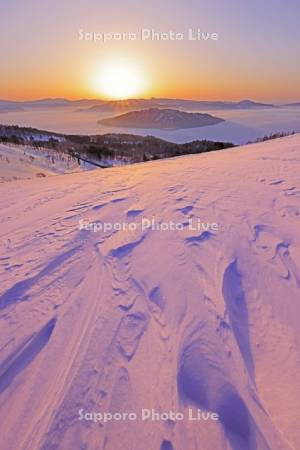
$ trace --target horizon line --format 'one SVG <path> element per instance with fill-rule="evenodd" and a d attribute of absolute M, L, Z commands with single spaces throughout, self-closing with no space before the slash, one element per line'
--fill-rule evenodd
<path fill-rule="evenodd" d="M 237 103 L 245 101 L 249 101 L 258 103 L 275 104 L 286 104 L 299 103 L 300 101 L 296 99 L 294 100 L 276 101 L 254 99 L 246 97 L 241 97 L 238 99 L 211 99 L 171 97 L 154 97 L 156 96 L 146 97 L 146 96 L 115 99 L 88 97 L 81 97 L 77 98 L 67 97 L 46 97 L 28 98 L 22 99 L 0 98 L 0 102 L 11 102 L 18 103 L 50 101 L 57 101 L 61 100 L 70 102 L 87 101 L 117 102 L 139 100 L 168 100 L 189 101 L 213 103 L 221 102 L 228 103 Z"/>

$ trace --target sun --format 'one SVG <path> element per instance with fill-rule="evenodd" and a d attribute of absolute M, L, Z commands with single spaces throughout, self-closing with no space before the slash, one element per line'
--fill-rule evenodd
<path fill-rule="evenodd" d="M 100 66 L 96 71 L 93 78 L 93 87 L 98 93 L 108 98 L 117 99 L 125 99 L 140 95 L 144 88 L 145 81 L 141 70 L 137 65 L 128 62 L 121 61 L 119 62 L 111 62 Z"/>

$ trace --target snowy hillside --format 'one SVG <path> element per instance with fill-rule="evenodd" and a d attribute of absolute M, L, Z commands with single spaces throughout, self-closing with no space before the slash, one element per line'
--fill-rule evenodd
<path fill-rule="evenodd" d="M 0 144 L 0 183 L 11 181 L 29 179 L 35 177 L 43 177 L 62 173 L 77 172 L 83 169 L 78 163 L 77 159 L 61 152 L 57 152 L 53 149 L 40 148 L 36 148 L 28 146 L 16 146 Z"/>
<path fill-rule="evenodd" d="M 300 134 L 290 137 L 229 150 L 110 169 L 17 181 L 0 185 L 1 228 L 0 365 L 0 450 L 298 450 L 300 446 L 300 320 Z M 132 413 L 134 419 L 90 421 L 94 413 Z M 144 408 L 169 415 L 142 421 L 141 412 Z M 194 421 L 198 411 L 218 414 L 218 421 L 206 416 Z M 176 421 L 172 413 L 181 414 Z"/>

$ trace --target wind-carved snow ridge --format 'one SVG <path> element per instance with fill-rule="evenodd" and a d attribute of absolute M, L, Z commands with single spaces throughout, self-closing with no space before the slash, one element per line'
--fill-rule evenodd
<path fill-rule="evenodd" d="M 166 440 L 164 440 L 161 445 L 160 450 L 174 450 L 174 448 L 171 442 Z"/>
<path fill-rule="evenodd" d="M 223 287 L 222 289 L 229 318 L 236 341 L 240 349 L 241 354 L 244 359 L 247 368 L 252 378 L 254 378 L 254 366 L 250 343 L 249 330 L 249 320 L 247 306 L 247 300 L 246 300 L 242 282 L 242 277 L 237 268 L 237 261 L 235 260 L 225 269 L 223 280 Z"/>
<path fill-rule="evenodd" d="M 294 450 L 300 448 L 299 418 L 300 378 L 299 329 L 300 247 L 299 223 L 300 213 L 300 135 L 291 137 L 229 150 L 98 171 L 6 183 L 1 188 L 0 202 L 1 270 L 0 313 L 0 415 L 1 450 L 226 450 Z M 172 222 L 183 226 L 174 230 L 108 228 L 96 232 L 80 227 L 80 223 L 137 223 L 153 217 L 157 224 Z M 94 413 L 136 413 L 137 420 L 81 421 L 79 411 Z M 183 420 L 141 420 L 141 409 L 183 414 Z M 199 411 L 219 414 L 219 420 L 190 420 L 190 411 L 195 414 Z M 203 223 L 204 227 L 190 227 L 190 221 Z M 206 226 L 213 223 L 219 225 L 217 230 Z"/>
<path fill-rule="evenodd" d="M 147 326 L 147 317 L 142 313 L 132 313 L 124 316 L 121 321 L 119 329 L 118 329 L 116 338 L 120 352 L 126 359 L 130 360 L 134 355 L 138 347 L 139 341 L 146 330 Z"/>
<path fill-rule="evenodd" d="M 231 444 L 233 450 L 244 449 L 256 449 L 254 438 L 251 428 L 252 427 L 251 416 L 245 403 L 231 382 L 221 362 L 217 360 L 219 353 L 218 349 L 208 348 L 214 344 L 206 341 L 203 333 L 203 338 L 194 335 L 185 345 L 180 358 L 178 378 L 178 384 L 180 395 L 196 405 L 198 408 L 209 411 L 214 411 L 218 413 L 226 435 Z"/>
<path fill-rule="evenodd" d="M 35 334 L 31 337 L 17 350 L 15 354 L 10 355 L 7 360 L 2 363 L 0 369 L 0 393 L 4 391 L 13 381 L 16 376 L 22 371 L 26 369 L 38 354 L 47 344 L 50 338 L 55 326 L 56 322 L 56 318 L 52 318 L 37 334 Z"/>
<path fill-rule="evenodd" d="M 9 307 L 13 303 L 25 301 L 30 300 L 30 297 L 27 293 L 30 289 L 32 287 L 38 283 L 44 276 L 48 276 L 53 272 L 62 264 L 75 253 L 76 253 L 79 248 L 80 247 L 76 247 L 69 250 L 62 254 L 60 254 L 52 260 L 38 273 L 34 276 L 30 277 L 15 284 L 2 295 L 0 297 L 0 310 Z"/>

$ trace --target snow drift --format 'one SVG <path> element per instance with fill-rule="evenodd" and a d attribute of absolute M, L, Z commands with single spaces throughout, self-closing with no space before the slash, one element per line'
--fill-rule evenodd
<path fill-rule="evenodd" d="M 263 450 L 300 449 L 299 419 L 300 379 L 299 351 L 300 225 L 300 135 L 224 151 L 91 172 L 53 176 L 48 178 L 17 181 L 0 186 L 2 251 L 1 255 L 0 337 L 1 449 L 28 450 L 86 449 L 125 450 Z M 207 420 L 191 421 L 185 413 L 183 420 L 114 420 L 104 423 L 80 420 L 77 412 L 139 412 L 143 407 L 160 412 L 215 411 L 219 417 L 218 421 Z M 170 221 L 183 225 L 176 230 L 132 229 L 93 232 L 79 226 L 80 221 L 91 223 L 137 223 L 144 218 L 154 219 L 159 224 Z M 191 219 L 218 224 L 218 230 L 195 230 L 187 225 Z"/>

